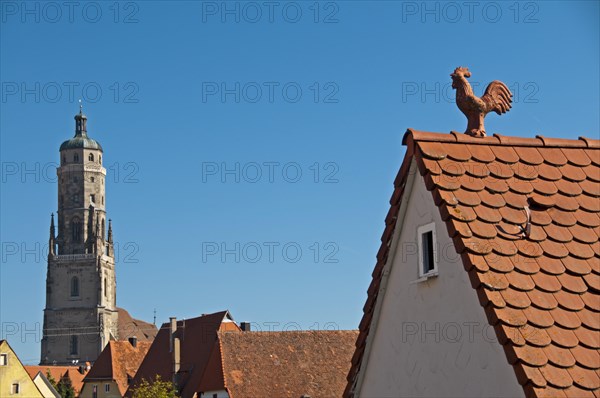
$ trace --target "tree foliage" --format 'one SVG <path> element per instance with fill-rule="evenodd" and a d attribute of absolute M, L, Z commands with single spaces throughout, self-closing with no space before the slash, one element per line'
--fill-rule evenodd
<path fill-rule="evenodd" d="M 46 377 L 54 389 L 57 390 L 58 386 L 56 381 L 51 374 L 49 369 L 47 369 L 46 376 Z"/>
<path fill-rule="evenodd" d="M 155 381 L 149 382 L 145 379 L 143 379 L 140 385 L 133 389 L 133 398 L 179 398 L 172 382 L 162 381 L 160 376 L 156 376 Z"/>
<path fill-rule="evenodd" d="M 70 378 L 67 374 L 65 377 L 61 378 L 57 385 L 57 391 L 61 396 L 63 398 L 75 398 L 75 392 Z"/>

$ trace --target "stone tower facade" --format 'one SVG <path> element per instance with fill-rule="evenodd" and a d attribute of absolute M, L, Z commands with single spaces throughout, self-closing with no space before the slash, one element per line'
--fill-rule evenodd
<path fill-rule="evenodd" d="M 87 118 L 81 111 L 75 117 L 75 136 L 60 146 L 60 165 L 57 169 L 58 181 L 58 200 L 57 223 L 58 231 L 56 235 L 54 215 L 51 217 L 43 333 L 41 349 L 41 364 L 71 364 L 79 362 L 95 361 L 109 340 L 118 338 L 118 314 L 116 304 L 116 286 L 114 254 L 111 221 L 107 219 L 106 211 L 105 184 L 106 170 L 102 165 L 103 150 L 100 144 L 87 135 Z"/>

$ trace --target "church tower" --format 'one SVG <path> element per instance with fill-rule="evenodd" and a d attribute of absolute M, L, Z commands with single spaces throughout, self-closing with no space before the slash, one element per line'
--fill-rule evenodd
<path fill-rule="evenodd" d="M 107 219 L 105 207 L 105 184 L 106 170 L 102 165 L 103 150 L 100 144 L 87 135 L 87 118 L 81 111 L 75 117 L 75 136 L 60 146 L 60 165 L 57 169 L 58 187 L 57 235 L 56 233 L 54 215 L 51 216 L 43 334 L 41 349 L 41 364 L 72 364 L 78 362 L 95 361 L 109 340 L 118 338 L 118 314 L 116 304 L 116 282 L 111 220 Z"/>

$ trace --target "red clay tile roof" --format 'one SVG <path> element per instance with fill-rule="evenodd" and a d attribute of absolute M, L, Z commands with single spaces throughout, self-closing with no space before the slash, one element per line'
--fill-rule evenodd
<path fill-rule="evenodd" d="M 198 391 L 203 392 L 223 389 L 223 380 L 230 398 L 260 397 L 299 398 L 305 394 L 315 398 L 339 397 L 343 393 L 346 382 L 345 377 L 348 371 L 358 331 L 303 331 L 301 332 L 218 332 L 219 342 L 214 346 L 220 349 L 220 355 L 213 355 L 214 362 L 212 366 L 223 374 L 219 383 L 212 383 L 209 378 L 205 378 Z"/>
<path fill-rule="evenodd" d="M 151 346 L 151 342 L 137 342 L 136 348 L 128 341 L 110 341 L 104 349 L 85 378 L 83 382 L 90 382 L 104 380 L 114 380 L 118 387 L 122 397 L 128 388 L 128 379 L 134 377 L 141 363 Z"/>
<path fill-rule="evenodd" d="M 30 366 L 23 366 L 32 379 L 40 372 L 46 376 L 48 372 L 57 383 L 62 379 L 68 376 L 70 379 L 76 396 L 78 396 L 83 386 L 83 381 L 88 371 L 84 367 L 72 366 L 54 366 L 50 365 L 42 366 Z"/>
<path fill-rule="evenodd" d="M 210 356 L 213 347 L 217 339 L 217 331 L 224 325 L 233 325 L 234 328 L 238 329 L 234 322 L 230 321 L 230 314 L 225 311 L 190 319 L 178 321 L 176 336 L 180 338 L 180 349 L 181 353 L 179 379 L 181 398 L 191 398 L 199 385 Z M 172 381 L 172 362 L 170 348 L 170 323 L 163 323 L 157 335 L 131 384 L 132 388 L 140 384 L 142 379 L 153 380 L 159 375 L 163 381 Z M 127 392 L 127 396 L 131 396 L 131 388 Z"/>
<path fill-rule="evenodd" d="M 410 163 L 414 159 L 447 227 L 490 323 L 494 328 L 519 381 L 528 397 L 600 396 L 600 188 L 600 141 L 584 138 L 569 140 L 540 137 L 528 138 L 500 136 L 474 138 L 460 133 L 442 134 L 408 130 L 403 141 L 408 149 L 396 180 L 380 248 L 361 323 L 345 395 L 351 398 L 353 385 L 360 367 L 381 280 L 382 271 L 387 260 L 400 202 L 407 180 Z M 531 229 L 529 236 L 523 236 L 521 227 L 527 223 L 526 206 L 531 212 Z"/>
<path fill-rule="evenodd" d="M 132 318 L 130 314 L 125 309 L 117 308 L 118 314 L 118 336 L 120 341 L 127 341 L 131 337 L 137 337 L 138 341 L 142 342 L 145 341 L 153 341 L 158 331 L 157 327 L 153 324 L 147 322 Z"/>

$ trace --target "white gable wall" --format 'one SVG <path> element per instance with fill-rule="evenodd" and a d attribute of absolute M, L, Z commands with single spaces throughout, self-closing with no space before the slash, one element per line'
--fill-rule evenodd
<path fill-rule="evenodd" d="M 518 383 L 512 365 L 508 364 L 503 348 L 496 340 L 494 329 L 489 324 L 451 240 L 430 192 L 426 188 L 422 177 L 417 172 L 411 190 L 407 189 L 408 200 L 403 222 L 396 234 L 390 253 L 391 268 L 385 270 L 390 273 L 384 291 L 379 292 L 380 312 L 373 315 L 376 328 L 371 327 L 356 394 L 360 398 L 412 397 L 524 397 L 523 389 Z M 438 276 L 421 282 L 415 282 L 419 277 L 418 266 L 417 227 L 435 222 L 437 245 Z M 414 161 L 410 169 L 415 170 Z"/>

